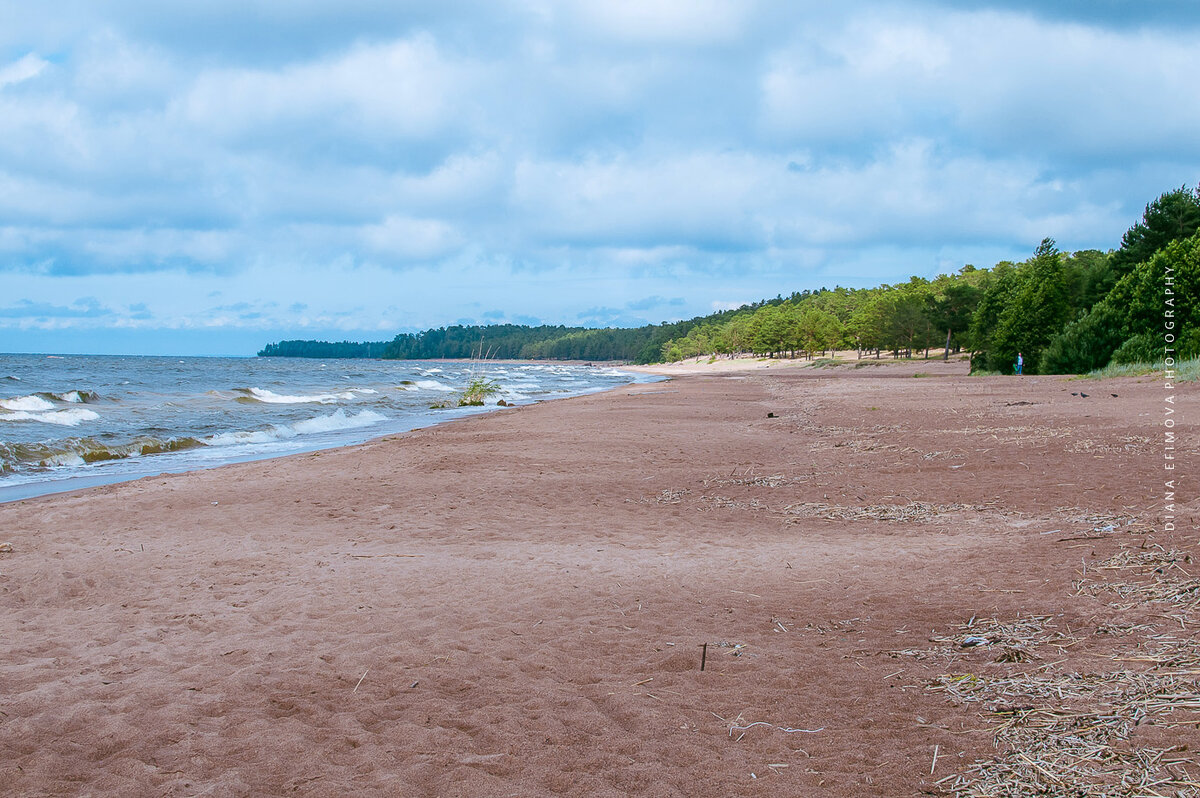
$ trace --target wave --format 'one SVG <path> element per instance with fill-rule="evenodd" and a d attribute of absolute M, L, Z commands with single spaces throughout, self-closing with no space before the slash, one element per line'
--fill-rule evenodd
<path fill-rule="evenodd" d="M 268 390 L 253 387 L 249 388 L 237 388 L 233 390 L 241 395 L 235 401 L 250 403 L 283 404 L 297 404 L 310 403 L 331 404 L 341 401 L 347 401 L 355 398 L 354 390 L 333 394 L 301 395 L 280 395 Z"/>
<path fill-rule="evenodd" d="M 93 391 L 87 390 L 73 390 L 59 394 L 38 394 L 44 397 L 57 401 L 74 404 L 83 403 L 95 403 L 101 400 L 100 395 Z"/>
<path fill-rule="evenodd" d="M 331 414 L 301 421 L 291 425 L 275 425 L 264 430 L 223 433 L 202 438 L 190 437 L 167 438 L 152 436 L 139 436 L 129 442 L 120 444 L 104 442 L 91 437 L 72 437 L 50 442 L 26 443 L 0 442 L 0 475 L 84 465 L 186 451 L 201 448 L 275 443 L 303 436 L 366 427 L 387 420 L 385 416 L 367 409 L 351 415 L 339 410 Z M 84 413 L 92 412 L 80 409 Z"/>
<path fill-rule="evenodd" d="M 400 383 L 397 387 L 403 390 L 421 390 L 443 392 L 452 392 L 457 390 L 453 387 L 445 384 L 436 380 L 427 379 L 415 381 L 407 380 Z"/>
<path fill-rule="evenodd" d="M 62 393 L 42 392 L 6 399 L 0 399 L 0 408 L 12 411 L 43 412 L 54 409 L 54 402 L 71 404 L 94 403 L 100 401 L 101 397 L 93 391 L 80 389 L 76 389 Z"/>
<path fill-rule="evenodd" d="M 340 409 L 331 414 L 297 422 L 291 425 L 275 425 L 263 430 L 230 432 L 218 434 L 202 439 L 203 444 L 211 446 L 227 446 L 268 443 L 295 438 L 299 436 L 366 427 L 386 420 L 387 416 L 368 410 L 349 415 Z"/>
<path fill-rule="evenodd" d="M 74 437 L 51 442 L 37 443 L 0 443 L 0 474 L 7 474 L 19 471 L 51 469 L 55 467 L 74 466 L 187 450 L 204 446 L 201 441 L 190 437 L 165 439 L 148 436 L 140 436 L 127 444 L 110 444 L 88 437 Z"/>
<path fill-rule="evenodd" d="M 42 397 L 37 395 L 30 395 L 4 400 L 0 400 L 0 408 L 13 411 L 39 412 L 53 410 L 54 406 L 53 403 Z"/>
<path fill-rule="evenodd" d="M 298 422 L 290 426 L 299 434 L 312 434 L 366 427 L 387 420 L 386 416 L 370 410 L 364 410 L 348 416 L 343 410 L 339 410 L 332 414 Z"/>
<path fill-rule="evenodd" d="M 8 413 L 0 413 L 0 421 L 10 422 L 31 421 L 61 426 L 77 426 L 83 422 L 95 420 L 101 416 L 94 411 L 82 408 L 57 411 L 52 410 L 43 412 L 20 411 Z M 48 406 L 53 409 L 53 404 Z"/>

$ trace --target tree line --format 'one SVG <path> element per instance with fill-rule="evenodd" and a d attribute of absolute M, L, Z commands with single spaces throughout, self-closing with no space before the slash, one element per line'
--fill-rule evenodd
<path fill-rule="evenodd" d="M 638 328 L 588 328 L 544 325 L 536 327 L 521 325 L 456 325 L 413 333 L 400 333 L 391 342 L 346 342 L 334 343 L 306 340 L 290 340 L 269 344 L 258 352 L 258 356 L 328 358 L 373 358 L 406 360 L 490 358 L 494 359 L 615 361 L 641 363 L 659 362 L 664 342 L 685 334 L 701 318 L 686 321 L 670 322 Z M 722 314 L 717 314 L 703 319 L 719 318 Z"/>
<path fill-rule="evenodd" d="M 1147 205 L 1142 218 L 1127 231 L 1118 250 L 1061 252 L 1052 238 L 1043 239 L 1030 258 L 1020 263 L 1002 262 L 986 270 L 967 265 L 959 273 L 866 289 L 837 288 L 779 298 L 755 308 L 745 308 L 721 322 L 700 321 L 681 337 L 665 342 L 661 354 L 664 361 L 747 352 L 770 357 L 814 357 L 835 349 L 908 357 L 940 347 L 943 358 L 954 352 L 970 352 L 973 372 L 1011 372 L 1019 352 L 1025 361 L 1025 373 L 1081 373 L 1113 363 L 1151 362 L 1163 359 L 1168 333 L 1178 359 L 1200 356 L 1200 320 L 1197 316 L 1200 281 L 1200 189 L 1181 188 L 1164 194 Z"/>
<path fill-rule="evenodd" d="M 1200 356 L 1200 321 L 1197 317 L 1200 279 L 1200 189 L 1182 187 L 1152 200 L 1115 250 L 1060 252 L 1054 240 L 1046 237 L 1027 260 L 1018 263 L 1003 261 L 989 268 L 964 267 L 956 273 L 863 289 L 836 288 L 800 292 L 689 320 L 628 328 L 504 325 L 459 325 L 397 335 L 391 342 L 284 341 L 266 346 L 258 355 L 304 357 L 565 359 L 645 363 L 748 353 L 770 357 L 814 357 L 836 350 L 856 350 L 859 355 L 929 356 L 930 351 L 970 354 L 973 371 L 1010 372 L 1019 352 L 1024 357 L 1026 373 L 1080 373 L 1115 363 L 1162 360 L 1166 333 L 1173 336 L 1177 359 Z"/>

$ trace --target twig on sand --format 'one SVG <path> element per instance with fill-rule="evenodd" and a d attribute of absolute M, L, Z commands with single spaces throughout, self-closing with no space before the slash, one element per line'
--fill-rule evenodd
<path fill-rule="evenodd" d="M 358 688 L 361 684 L 369 671 L 369 667 L 360 678 L 356 684 L 355 688 L 352 691 L 352 693 L 356 693 Z"/>
<path fill-rule="evenodd" d="M 740 741 L 750 729 L 759 726 L 765 726 L 786 733 L 799 733 L 814 734 L 825 730 L 825 727 L 814 729 L 793 728 L 780 726 L 763 721 L 752 722 L 744 726 L 739 725 L 743 720 L 741 713 L 737 718 L 732 721 L 727 720 L 716 714 L 709 712 L 715 717 L 727 724 L 729 736 L 732 737 L 733 732 L 736 731 L 742 732 L 736 740 Z"/>

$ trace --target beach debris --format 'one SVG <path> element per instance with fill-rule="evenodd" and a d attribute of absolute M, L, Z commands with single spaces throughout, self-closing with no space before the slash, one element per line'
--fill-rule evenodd
<path fill-rule="evenodd" d="M 869 520 L 925 523 L 930 522 L 943 515 L 980 509 L 974 506 L 956 503 L 943 505 L 915 501 L 902 505 L 843 506 L 816 502 L 806 502 L 789 505 L 782 510 L 784 515 L 796 517 L 817 517 L 829 520 Z"/>
<path fill-rule="evenodd" d="M 1153 543 L 1147 551 L 1125 549 L 1089 569 L 1093 572 L 1118 572 L 1118 579 L 1109 579 L 1109 573 L 1102 573 L 1104 580 L 1082 579 L 1075 583 L 1076 595 L 1115 596 L 1111 604 L 1119 609 L 1129 609 L 1145 602 L 1169 603 L 1186 613 L 1200 610 L 1200 579 L 1194 578 L 1184 566 L 1192 563 L 1191 554 L 1175 549 L 1167 549 Z"/>
<path fill-rule="evenodd" d="M 14 548 L 12 542 L 4 542 L 0 544 L 0 553 L 10 553 L 14 552 Z"/>
<path fill-rule="evenodd" d="M 743 486 L 776 488 L 782 486 L 803 482 L 806 478 L 789 478 L 782 474 L 768 475 L 755 475 L 750 473 L 732 476 L 725 478 L 704 479 L 704 487 L 717 486 L 728 486 L 732 485 Z"/>
<path fill-rule="evenodd" d="M 732 738 L 734 731 L 741 732 L 735 741 L 739 741 L 744 738 L 749 730 L 756 727 L 765 727 L 789 734 L 801 733 L 814 734 L 824 731 L 825 727 L 812 729 L 785 727 L 769 723 L 765 721 L 758 721 L 746 723 L 741 712 L 734 720 L 728 720 L 714 713 L 709 713 L 727 725 L 729 737 Z"/>
<path fill-rule="evenodd" d="M 681 503 L 684 497 L 691 492 L 686 489 L 675 490 L 667 489 L 663 489 L 658 495 L 655 500 L 658 504 L 677 504 Z"/>
<path fill-rule="evenodd" d="M 929 638 L 934 647 L 888 651 L 891 657 L 908 656 L 919 660 L 937 658 L 952 660 L 966 656 L 978 648 L 999 648 L 994 661 L 1013 663 L 1041 659 L 1035 652 L 1043 645 L 1064 649 L 1078 642 L 1079 637 L 1058 631 L 1054 617 L 1034 615 L 1020 616 L 1004 623 L 996 618 L 980 619 L 973 617 L 950 635 Z"/>
<path fill-rule="evenodd" d="M 1172 728 L 1194 725 L 1200 718 L 1196 678 L 1170 674 L 1156 675 L 1125 670 L 1101 674 L 1051 673 L 1019 674 L 1007 677 L 987 677 L 976 674 L 943 675 L 927 689 L 946 693 L 959 703 L 985 703 L 993 728 L 994 742 L 1003 752 L 994 760 L 977 762 L 953 777 L 949 789 L 957 796 L 1077 795 L 1082 796 L 1134 795 L 1198 795 L 1200 771 L 1194 770 L 1195 761 L 1175 746 L 1160 748 L 1137 744 L 1130 738 L 1137 726 L 1152 723 Z M 1150 787 L 1161 790 L 1171 787 L 1191 790 L 1175 792 L 1149 792 Z"/>
<path fill-rule="evenodd" d="M 1054 662 L 1031 671 L 1003 673 L 947 673 L 927 683 L 926 689 L 942 693 L 961 705 L 982 705 L 998 754 L 935 782 L 938 787 L 958 798 L 1058 795 L 1085 798 L 1108 796 L 1200 796 L 1200 764 L 1178 734 L 1200 727 L 1200 640 L 1190 633 L 1200 607 L 1200 581 L 1191 577 L 1191 554 L 1141 540 L 1100 561 L 1084 565 L 1084 577 L 1075 583 L 1077 595 L 1093 595 L 1122 610 L 1140 610 L 1146 618 L 1095 626 L 1095 636 L 1122 638 L 1137 634 L 1136 643 L 1124 641 L 1107 655 L 1117 665 L 1092 672 L 1056 671 Z M 1020 662 L 1028 650 L 1044 642 L 1064 650 L 1081 640 L 1072 633 L 1057 638 L 1052 617 L 1027 615 L 1017 622 L 1000 625 L 1011 640 L 1022 639 L 1026 648 L 1009 648 L 997 662 Z M 1183 633 L 1157 633 L 1150 616 L 1177 620 Z M 966 627 L 982 631 L 990 641 L 997 632 L 996 620 L 978 622 L 973 617 Z M 1154 603 L 1170 603 L 1176 615 L 1155 612 Z M 1092 518 L 1099 532 L 1106 524 Z"/>

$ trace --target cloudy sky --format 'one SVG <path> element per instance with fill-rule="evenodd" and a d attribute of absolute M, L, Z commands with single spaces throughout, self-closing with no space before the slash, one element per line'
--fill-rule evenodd
<path fill-rule="evenodd" d="M 398 332 L 461 322 L 622 326 L 681 319 L 804 288 L 874 285 L 1027 257 L 1045 235 L 1067 250 L 1114 247 L 1149 199 L 1200 179 L 1200 4 L 1189 0 L 1037 2 L 802 2 L 798 0 L 551 0 L 456 2 L 272 0 L 65 0 L 49 3 L 0 0 L 0 351 L 207 354 L 248 354 L 278 338 L 386 340 Z"/>

